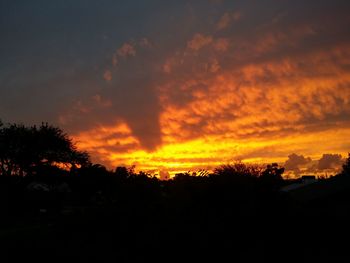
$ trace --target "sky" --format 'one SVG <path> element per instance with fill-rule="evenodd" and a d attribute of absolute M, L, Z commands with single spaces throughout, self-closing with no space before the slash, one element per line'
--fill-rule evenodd
<path fill-rule="evenodd" d="M 263 164 L 277 162 L 286 167 L 286 173 L 295 176 L 312 173 L 321 174 L 338 172 L 350 149 L 350 2 L 338 0 L 264 0 L 230 0 L 164 1 L 60 0 L 0 0 L 0 118 L 3 122 L 33 124 L 44 122 L 59 126 L 73 138 L 79 149 L 89 151 L 93 161 L 111 168 L 136 165 L 136 169 L 158 173 L 162 176 L 182 171 L 211 170 L 219 165 L 238 161 Z"/>

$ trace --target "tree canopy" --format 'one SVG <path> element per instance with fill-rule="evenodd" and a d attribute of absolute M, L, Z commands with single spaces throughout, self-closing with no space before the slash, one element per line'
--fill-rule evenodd
<path fill-rule="evenodd" d="M 70 167 L 74 167 L 89 164 L 89 155 L 85 152 L 78 150 L 70 138 L 59 128 L 43 123 L 39 127 L 35 126 L 27 126 L 20 124 L 4 124 L 0 122 L 0 175 L 21 175 L 35 173 L 36 170 L 43 166 L 49 166 L 66 165 Z"/>
<path fill-rule="evenodd" d="M 349 152 L 348 157 L 342 167 L 343 167 L 342 174 L 345 175 L 350 175 L 350 154 Z"/>

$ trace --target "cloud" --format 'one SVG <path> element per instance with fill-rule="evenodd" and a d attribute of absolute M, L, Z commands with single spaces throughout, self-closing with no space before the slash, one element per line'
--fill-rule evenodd
<path fill-rule="evenodd" d="M 140 38 L 139 45 L 142 47 L 150 47 L 151 45 L 150 41 L 146 38 L 145 37 L 141 39 Z"/>
<path fill-rule="evenodd" d="M 199 33 L 196 33 L 190 41 L 188 41 L 187 46 L 188 48 L 196 51 L 210 44 L 213 40 L 212 36 L 206 36 Z"/>
<path fill-rule="evenodd" d="M 112 64 L 114 67 L 117 66 L 118 62 L 117 53 L 114 53 L 112 56 Z"/>
<path fill-rule="evenodd" d="M 306 158 L 302 155 L 298 155 L 294 153 L 290 155 L 289 155 L 287 160 L 284 165 L 285 169 L 288 170 L 294 171 L 296 174 L 300 173 L 300 167 L 308 164 L 313 160 L 309 157 Z"/>
<path fill-rule="evenodd" d="M 240 12 L 236 12 L 230 13 L 231 12 L 227 12 L 225 13 L 224 13 L 217 23 L 218 24 L 216 26 L 217 30 L 222 30 L 228 27 L 232 21 L 236 21 L 240 20 L 241 16 L 241 14 Z"/>
<path fill-rule="evenodd" d="M 92 95 L 92 99 L 95 104 L 101 107 L 105 107 L 107 108 L 112 106 L 112 104 L 111 100 L 107 99 L 104 99 L 100 96 L 102 95 L 97 94 L 93 96 Z"/>
<path fill-rule="evenodd" d="M 343 79 L 339 79 L 336 72 L 342 71 L 341 67 L 333 68 L 335 74 L 331 73 L 334 61 L 329 60 L 330 56 L 339 61 L 343 58 L 336 56 L 337 50 L 326 54 L 322 52 L 303 57 L 287 58 L 281 61 L 270 61 L 238 67 L 228 64 L 223 57 L 213 59 L 222 69 L 219 74 L 210 75 L 204 66 L 201 71 L 200 66 L 201 53 L 192 59 L 198 62 L 192 64 L 191 58 L 187 57 L 187 64 L 173 63 L 172 69 L 174 81 L 163 87 L 163 104 L 178 107 L 177 112 L 186 105 L 185 115 L 178 119 L 185 119 L 191 116 L 196 116 L 203 120 L 199 122 L 202 127 L 196 127 L 202 131 L 209 132 L 214 121 L 221 128 L 215 130 L 219 133 L 235 130 L 238 137 L 279 133 L 291 131 L 313 130 L 318 128 L 323 129 L 318 123 L 322 122 L 326 124 L 335 119 L 335 116 L 346 116 L 350 110 L 348 102 L 350 97 L 349 90 L 342 86 L 350 80 L 345 70 L 342 75 Z M 319 77 L 323 74 L 325 63 L 329 63 L 327 75 L 322 76 L 322 84 L 312 76 L 306 69 L 312 67 L 314 75 L 316 71 Z M 176 68 L 186 68 L 190 74 L 183 73 Z M 180 126 L 179 130 L 188 130 L 196 133 L 197 129 L 188 129 Z M 203 64 L 211 63 L 207 59 L 207 55 L 204 59 Z M 321 67 L 319 61 L 324 61 Z M 210 54 L 207 50 L 205 54 Z M 214 69 L 213 73 L 218 73 Z M 183 80 L 188 77 L 188 81 Z M 283 88 L 283 93 L 279 92 Z M 169 116 L 174 116 L 172 112 Z"/>
<path fill-rule="evenodd" d="M 108 82 L 110 82 L 112 79 L 112 72 L 110 70 L 106 70 L 103 75 L 103 78 Z"/>
<path fill-rule="evenodd" d="M 214 48 L 215 50 L 224 52 L 228 50 L 229 44 L 229 40 L 226 38 L 221 38 L 217 39 L 214 43 Z"/>
<path fill-rule="evenodd" d="M 172 72 L 171 71 L 172 66 L 172 62 L 171 60 L 167 60 L 163 65 L 162 70 L 163 68 L 163 72 L 168 73 Z"/>
<path fill-rule="evenodd" d="M 210 65 L 209 70 L 211 73 L 215 73 L 220 70 L 221 66 L 219 64 L 218 60 L 214 59 Z"/>
<path fill-rule="evenodd" d="M 82 149 L 89 149 L 89 151 L 93 157 L 95 162 L 103 163 L 111 165 L 118 154 L 122 155 L 126 153 L 134 151 L 140 147 L 140 143 L 132 134 L 131 130 L 125 122 L 119 120 L 114 124 L 109 126 L 105 126 L 99 125 L 90 130 L 86 131 L 79 132 L 73 135 L 77 143 L 77 146 Z M 122 160 L 119 164 L 123 163 Z"/>
<path fill-rule="evenodd" d="M 136 51 L 133 45 L 129 43 L 125 43 L 117 50 L 117 54 L 121 57 L 134 56 L 136 55 Z"/>
<path fill-rule="evenodd" d="M 319 159 L 318 164 L 318 169 L 321 170 L 333 169 L 338 168 L 342 165 L 343 161 L 342 160 L 342 156 L 339 154 L 323 154 L 321 159 Z"/>

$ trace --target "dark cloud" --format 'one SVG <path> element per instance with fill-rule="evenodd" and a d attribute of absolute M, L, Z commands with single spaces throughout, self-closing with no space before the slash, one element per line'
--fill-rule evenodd
<path fill-rule="evenodd" d="M 308 164 L 313 160 L 309 157 L 306 158 L 302 155 L 298 155 L 294 153 L 288 156 L 288 160 L 285 162 L 284 166 L 286 170 L 290 170 L 298 174 L 300 173 L 300 167 Z"/>
<path fill-rule="evenodd" d="M 158 58 L 153 48 L 141 43 L 136 46 L 127 43 L 122 45 L 117 52 L 120 58 L 117 66 L 111 69 L 112 71 L 110 80 L 100 94 L 104 98 L 110 99 L 112 103 L 107 113 L 112 120 L 116 115 L 124 119 L 129 125 L 133 133 L 140 141 L 142 146 L 146 149 L 151 151 L 156 149 L 161 143 L 161 137 L 159 117 L 161 111 L 156 88 L 159 80 L 156 75 Z"/>
<path fill-rule="evenodd" d="M 318 161 L 318 166 L 316 167 L 320 170 L 323 170 L 339 168 L 341 165 L 343 161 L 342 160 L 342 156 L 339 154 L 323 154 L 322 158 Z"/>

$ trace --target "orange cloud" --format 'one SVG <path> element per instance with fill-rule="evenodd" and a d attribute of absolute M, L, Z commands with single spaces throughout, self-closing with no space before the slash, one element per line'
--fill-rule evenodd
<path fill-rule="evenodd" d="M 94 102 L 97 109 L 113 109 L 108 116 L 112 121 L 104 121 L 102 126 L 94 126 L 75 136 L 80 142 L 79 147 L 92 152 L 95 157 L 111 167 L 122 165 L 136 165 L 140 170 L 159 171 L 164 175 L 191 169 L 211 169 L 220 164 L 236 160 L 261 163 L 276 162 L 287 165 L 289 170 L 296 173 L 318 172 L 315 162 L 322 159 L 323 153 L 336 153 L 345 156 L 350 147 L 346 142 L 350 133 L 350 69 L 350 49 L 347 42 L 329 40 L 323 43 L 320 27 L 311 23 L 298 23 L 279 28 L 280 24 L 284 22 L 285 16 L 279 16 L 242 34 L 229 33 L 231 23 L 240 19 L 240 14 L 225 13 L 220 19 L 215 32 L 203 31 L 207 34 L 194 33 L 189 41 L 183 40 L 181 45 L 165 51 L 154 41 L 138 41 L 138 54 L 133 61 L 123 60 L 119 63 L 115 78 L 118 82 L 115 89 L 105 89 Z M 118 57 L 135 56 L 135 47 L 125 44 L 116 53 Z M 124 127 L 125 134 L 118 132 L 119 127 Z M 102 107 L 108 97 L 109 106 Z M 90 114 L 95 110 L 89 108 Z M 118 124 L 112 123 L 118 119 Z"/>
<path fill-rule="evenodd" d="M 81 148 L 90 151 L 94 159 L 112 168 L 118 164 L 136 165 L 141 169 L 157 170 L 174 172 L 183 169 L 210 168 L 218 164 L 237 159 L 254 162 L 289 161 L 290 166 L 306 172 L 324 167 L 340 166 L 338 161 L 328 165 L 334 154 L 346 155 L 350 148 L 348 141 L 350 125 L 350 27 L 349 4 L 344 1 L 319 1 L 317 5 L 299 1 L 214 1 L 174 1 L 170 4 L 150 5 L 135 19 L 121 15 L 132 7 L 128 5 L 119 6 L 119 15 L 108 11 L 111 5 L 99 5 L 97 12 L 91 12 L 93 19 L 85 15 L 72 27 L 52 32 L 51 27 L 40 28 L 43 34 L 32 34 L 29 40 L 25 32 L 37 32 L 37 22 L 20 23 L 21 16 L 8 16 L 3 42 L 6 51 L 2 60 L 7 64 L 0 71 L 0 105 L 3 121 L 28 122 L 52 121 L 74 136 Z M 294 167 L 309 158 L 313 160 L 306 165 L 314 167 Z M 74 11 L 66 21 L 75 21 Z M 28 30 L 18 30 L 18 24 L 24 25 Z M 21 40 L 26 40 L 26 48 L 22 49 Z M 67 50 L 66 55 L 60 56 L 60 50 Z M 299 155 L 288 159 L 293 152 Z M 316 160 L 322 160 L 320 168 Z M 130 40 L 123 42 L 123 36 Z"/>
<path fill-rule="evenodd" d="M 137 55 L 136 54 L 136 51 L 133 45 L 129 43 L 125 43 L 117 50 L 117 54 L 122 57 L 133 56 Z"/>
<path fill-rule="evenodd" d="M 189 49 L 196 50 L 196 51 L 210 44 L 213 40 L 212 36 L 206 36 L 198 33 L 193 36 L 193 37 L 189 42 L 188 40 L 187 46 Z"/>
<path fill-rule="evenodd" d="M 215 50 L 224 52 L 228 50 L 229 44 L 229 40 L 226 38 L 221 38 L 217 39 L 214 43 L 214 48 Z"/>
<path fill-rule="evenodd" d="M 103 75 L 103 78 L 108 82 L 112 80 L 112 72 L 110 70 L 106 70 Z"/>
<path fill-rule="evenodd" d="M 129 151 L 133 151 L 140 146 L 138 140 L 133 136 L 131 131 L 129 127 L 123 122 L 117 122 L 116 124 L 109 126 L 104 126 L 100 125 L 89 130 L 78 133 L 73 135 L 77 143 L 77 146 L 81 149 L 88 150 L 97 161 L 103 162 L 111 165 L 111 161 L 116 153 L 121 152 L 124 154 Z"/>
<path fill-rule="evenodd" d="M 152 170 L 167 169 L 172 174 L 176 172 L 202 168 L 211 169 L 220 164 L 238 159 L 250 162 L 267 162 L 278 161 L 283 163 L 291 152 L 299 152 L 318 159 L 325 152 L 336 152 L 346 155 L 346 149 L 343 145 L 350 132 L 350 123 L 347 117 L 350 113 L 350 90 L 346 86 L 350 81 L 350 74 L 345 66 L 348 61 L 344 56 L 350 51 L 343 47 L 337 47 L 331 50 L 311 53 L 302 57 L 287 58 L 281 61 L 275 60 L 249 64 L 236 68 L 228 65 L 219 72 L 215 71 L 208 75 L 205 71 L 183 76 L 179 69 L 188 65 L 174 62 L 170 75 L 159 89 L 159 99 L 163 109 L 160 118 L 160 123 L 163 145 L 154 152 L 146 152 L 130 129 L 124 124 L 118 128 L 108 127 L 77 136 L 80 141 L 91 140 L 87 143 L 81 143 L 79 146 L 96 154 L 112 167 L 123 164 L 136 165 L 140 169 Z M 117 135 L 122 126 L 126 137 Z M 179 100 L 186 93 L 186 99 Z M 97 102 L 102 99 L 96 96 Z M 220 60 L 216 59 L 214 65 Z M 102 137 L 94 135 L 99 133 Z"/>
<path fill-rule="evenodd" d="M 347 63 L 342 55 L 348 53 L 347 48 L 341 47 L 336 47 L 331 50 L 311 53 L 302 57 L 289 58 L 281 61 L 270 61 L 252 64 L 232 69 L 226 66 L 221 73 L 207 76 L 205 72 L 192 74 L 186 82 L 176 75 L 176 67 L 173 68 L 174 79 L 180 79 L 180 81 L 172 81 L 162 87 L 160 96 L 164 109 L 161 119 L 162 131 L 165 143 L 190 142 L 198 138 L 216 136 L 224 136 L 220 139 L 228 145 L 234 141 L 244 143 L 248 140 L 252 142 L 263 142 L 261 147 L 254 145 L 250 150 L 247 145 L 247 155 L 240 149 L 240 154 L 230 151 L 220 153 L 222 162 L 237 155 L 241 159 L 260 162 L 274 159 L 283 161 L 292 152 L 296 150 L 316 156 L 323 152 L 338 150 L 343 153 L 347 151 L 342 145 L 350 126 L 349 121 L 345 121 L 346 117 L 350 115 L 350 90 L 347 86 L 350 81 L 350 73 L 342 65 Z M 185 91 L 187 95 L 187 102 L 179 103 L 178 95 Z M 266 149 L 265 155 L 258 149 Z M 257 152 L 256 156 L 249 154 L 249 152 Z M 187 67 L 180 63 L 177 67 Z M 332 140 L 332 145 L 325 143 Z"/>

